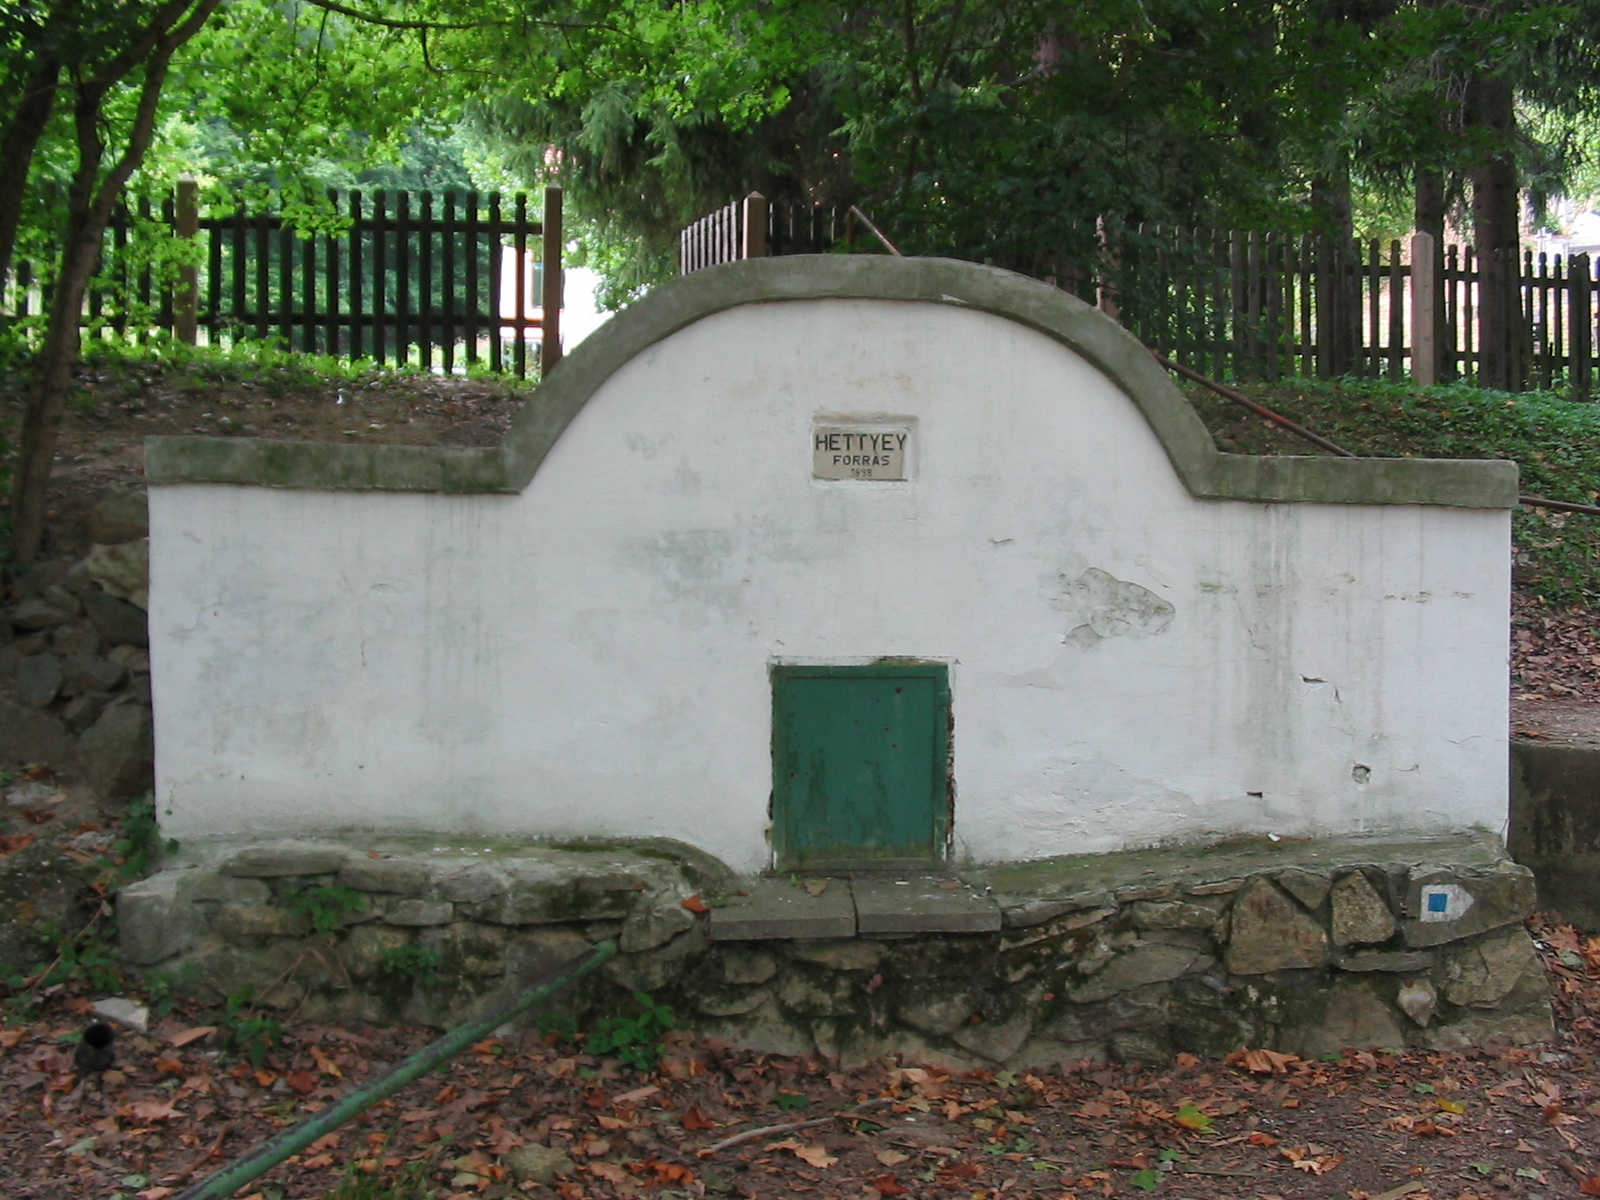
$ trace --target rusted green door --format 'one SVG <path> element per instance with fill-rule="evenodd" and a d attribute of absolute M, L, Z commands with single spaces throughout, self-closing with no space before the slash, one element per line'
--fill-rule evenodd
<path fill-rule="evenodd" d="M 840 869 L 931 865 L 942 861 L 949 801 L 948 768 L 950 697 L 945 665 L 914 663 L 855 667 L 786 665 L 773 667 L 774 838 L 778 864 L 782 869 Z"/>

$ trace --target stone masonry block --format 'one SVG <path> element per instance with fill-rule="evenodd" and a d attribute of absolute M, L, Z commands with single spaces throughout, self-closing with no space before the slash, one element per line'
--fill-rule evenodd
<path fill-rule="evenodd" d="M 1524 980 L 1539 981 L 1543 979 L 1543 969 L 1528 933 L 1519 925 L 1492 932 L 1470 942 L 1451 944 L 1445 949 L 1442 994 L 1448 1002 L 1462 1007 L 1494 1008 Z"/>
<path fill-rule="evenodd" d="M 1074 1003 L 1093 1003 L 1150 984 L 1173 979 L 1211 962 L 1210 957 L 1192 948 L 1160 944 L 1140 944 L 1113 958 L 1086 982 L 1072 989 L 1067 995 Z"/>
<path fill-rule="evenodd" d="M 449 924 L 454 920 L 455 906 L 448 901 L 413 899 L 400 899 L 390 904 L 382 920 L 391 926 L 429 927 Z"/>
<path fill-rule="evenodd" d="M 645 862 L 626 855 L 598 860 L 586 855 L 555 852 L 545 855 L 499 859 L 490 870 L 463 873 L 481 892 L 488 883 L 486 896 L 476 900 L 452 894 L 462 914 L 476 920 L 505 925 L 537 924 L 626 917 L 652 882 Z"/>
<path fill-rule="evenodd" d="M 187 882 L 185 890 L 188 897 L 195 902 L 249 906 L 264 906 L 271 902 L 271 891 L 269 886 L 257 878 L 231 877 L 208 871 L 195 871 Z"/>
<path fill-rule="evenodd" d="M 1114 898 L 1107 889 L 1094 889 L 1060 897 L 1038 897 L 1012 901 L 1004 904 L 1002 916 L 1004 928 L 1025 928 L 1051 921 L 1065 914 L 1104 908 L 1113 904 Z"/>
<path fill-rule="evenodd" d="M 190 872 L 166 871 L 118 889 L 116 900 L 120 957 L 138 966 L 151 966 L 187 950 L 204 933 L 204 912 L 191 903 L 186 891 L 184 876 Z"/>
<path fill-rule="evenodd" d="M 702 929 L 698 925 L 662 946 L 641 953 L 619 955 L 606 965 L 605 970 L 617 982 L 629 990 L 653 992 L 679 978 L 707 950 L 707 939 Z"/>
<path fill-rule="evenodd" d="M 339 951 L 339 957 L 351 975 L 357 979 L 371 978 L 381 973 L 386 953 L 402 949 L 410 945 L 412 935 L 407 930 L 376 925 L 365 925 L 353 929 Z"/>
<path fill-rule="evenodd" d="M 1277 873 L 1275 882 L 1308 909 L 1314 911 L 1318 909 L 1329 894 L 1330 880 L 1326 875 L 1307 871 L 1297 868 L 1291 868 Z"/>
<path fill-rule="evenodd" d="M 788 944 L 785 948 L 789 958 L 841 971 L 865 971 L 877 967 L 884 956 L 884 948 L 881 943 L 856 939 L 827 939 L 823 940 L 800 940 Z"/>
<path fill-rule="evenodd" d="M 962 1027 L 979 1009 L 978 1001 L 971 993 L 963 990 L 949 991 L 935 989 L 920 992 L 898 1004 L 898 1014 L 904 1023 L 921 1032 L 937 1036 L 948 1036 Z"/>
<path fill-rule="evenodd" d="M 342 846 L 307 841 L 283 841 L 246 848 L 235 853 L 220 867 L 224 874 L 240 877 L 263 878 L 329 874 L 338 871 L 350 853 Z"/>
<path fill-rule="evenodd" d="M 845 1016 L 854 1013 L 860 1006 L 861 999 L 855 982 L 847 976 L 837 975 L 816 976 L 794 973 L 782 978 L 776 990 L 777 998 L 784 1009 L 802 1016 L 821 1017 Z"/>
<path fill-rule="evenodd" d="M 695 922 L 693 916 L 670 897 L 664 903 L 632 913 L 624 922 L 619 943 L 620 949 L 626 953 L 633 953 L 652 949 L 663 944 L 692 927 Z"/>
<path fill-rule="evenodd" d="M 212 920 L 212 928 L 232 945 L 247 945 L 262 939 L 307 937 L 313 927 L 308 917 L 277 906 L 230 905 L 221 906 Z"/>
<path fill-rule="evenodd" d="M 1276 970 L 1318 968 L 1326 965 L 1329 955 L 1328 937 L 1322 927 L 1285 895 L 1267 877 L 1256 877 L 1240 892 L 1232 910 L 1231 935 L 1225 959 L 1228 971 L 1239 975 L 1262 974 Z"/>
<path fill-rule="evenodd" d="M 508 930 L 506 940 L 506 972 L 508 977 L 524 982 L 552 973 L 568 962 L 592 949 L 592 943 L 575 929 L 557 926 L 542 926 L 533 928 Z"/>
<path fill-rule="evenodd" d="M 1333 960 L 1336 967 L 1343 971 L 1359 972 L 1422 973 L 1431 970 L 1436 960 L 1435 953 L 1428 951 L 1390 951 L 1374 950 L 1357 952 L 1350 954 L 1336 953 Z"/>
<path fill-rule="evenodd" d="M 1438 945 L 1508 925 L 1518 924 L 1538 907 L 1534 876 L 1528 868 L 1505 860 L 1488 871 L 1460 871 L 1445 867 L 1420 867 L 1410 872 L 1407 889 L 1406 914 L 1400 925 L 1407 946 L 1416 948 Z"/>
<path fill-rule="evenodd" d="M 1354 871 L 1341 875 L 1334 883 L 1332 889 L 1332 939 L 1335 945 L 1345 947 L 1357 944 L 1374 944 L 1386 941 L 1394 935 L 1398 927 L 1387 903 L 1362 871 Z"/>
<path fill-rule="evenodd" d="M 338 884 L 355 890 L 417 898 L 426 894 L 430 886 L 432 873 L 427 863 L 413 859 L 393 858 L 374 859 L 366 856 L 354 855 L 344 859 L 339 869 Z"/>
<path fill-rule="evenodd" d="M 1017 1053 L 1027 1041 L 1033 1025 L 1032 1018 L 1025 1014 L 1019 1014 L 1007 1020 L 964 1025 L 952 1034 L 952 1040 L 964 1049 L 992 1062 L 1002 1063 Z"/>
<path fill-rule="evenodd" d="M 1131 905 L 1130 916 L 1135 927 L 1144 930 L 1209 930 L 1223 913 L 1225 901 L 1198 898 L 1193 900 L 1141 901 Z"/>
<path fill-rule="evenodd" d="M 726 983 L 738 985 L 750 985 L 766 983 L 774 977 L 777 971 L 776 961 L 771 954 L 763 950 L 729 946 L 721 952 L 722 978 Z"/>
<path fill-rule="evenodd" d="M 79 740 L 78 757 L 88 779 L 103 796 L 114 798 L 133 796 L 149 790 L 153 785 L 154 758 L 153 727 L 150 709 L 135 704 L 111 704 Z"/>

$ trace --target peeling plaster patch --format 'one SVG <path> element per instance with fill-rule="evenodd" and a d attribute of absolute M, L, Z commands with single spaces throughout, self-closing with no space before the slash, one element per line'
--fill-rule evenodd
<path fill-rule="evenodd" d="M 1004 675 L 999 678 L 1002 686 L 1043 688 L 1049 690 L 1063 690 L 1063 685 L 1049 669 L 1040 668 L 1020 675 Z"/>
<path fill-rule="evenodd" d="M 732 537 L 724 530 L 708 529 L 664 532 L 654 536 L 635 540 L 630 548 L 636 559 L 657 574 L 667 575 L 689 583 L 716 579 L 722 576 L 725 564 L 733 552 Z"/>
<path fill-rule="evenodd" d="M 1359 785 L 1364 785 L 1368 783 L 1371 775 L 1371 771 L 1370 767 L 1364 764 L 1357 764 L 1353 766 L 1351 774 L 1353 782 Z"/>
<path fill-rule="evenodd" d="M 1155 636 L 1167 629 L 1175 614 L 1174 606 L 1144 586 L 1117 579 L 1100 568 L 1090 568 L 1074 581 L 1062 576 L 1063 592 L 1053 604 L 1069 615 L 1070 624 L 1063 641 L 1089 647 L 1107 638 L 1122 636 Z"/>
<path fill-rule="evenodd" d="M 746 578 L 730 578 L 735 547 L 731 535 L 719 529 L 663 532 L 652 537 L 633 539 L 624 552 L 633 565 L 640 567 L 656 578 L 652 603 L 681 605 L 694 626 L 703 626 L 714 612 L 727 617 L 742 606 Z"/>

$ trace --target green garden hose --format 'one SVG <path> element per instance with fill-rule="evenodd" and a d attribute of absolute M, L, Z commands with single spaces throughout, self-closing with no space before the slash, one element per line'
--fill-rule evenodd
<path fill-rule="evenodd" d="M 550 975 L 542 978 L 415 1053 L 385 1075 L 362 1086 L 333 1105 L 263 1143 L 214 1174 L 180 1193 L 173 1200 L 224 1200 L 241 1187 L 371 1107 L 437 1067 L 512 1018 L 613 957 L 619 948 L 614 940 L 606 940 Z"/>

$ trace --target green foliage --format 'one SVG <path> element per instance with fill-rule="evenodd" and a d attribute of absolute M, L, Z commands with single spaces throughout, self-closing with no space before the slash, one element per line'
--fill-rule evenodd
<path fill-rule="evenodd" d="M 805 1095 L 790 1093 L 779 1093 L 774 1098 L 774 1103 L 778 1108 L 786 1111 L 798 1109 L 808 1106 L 810 1101 Z"/>
<path fill-rule="evenodd" d="M 370 359 L 355 360 L 283 349 L 274 338 L 241 340 L 231 344 L 190 346 L 163 333 L 141 341 L 114 338 L 94 339 L 85 342 L 81 359 L 90 370 L 130 381 L 156 372 L 181 386 L 200 387 L 249 381 L 274 399 L 292 392 L 330 387 L 362 387 L 399 377 L 417 378 L 429 373 L 419 366 L 393 363 L 380 366 Z M 482 361 L 468 368 L 468 377 L 489 380 L 510 390 L 531 390 L 537 383 L 491 372 Z M 15 370 L 26 370 L 31 363 L 31 350 L 23 349 L 16 360 Z"/>
<path fill-rule="evenodd" d="M 438 968 L 441 962 L 441 953 L 412 945 L 383 949 L 378 956 L 378 968 L 381 973 L 404 978 L 411 978 L 428 986 L 436 982 Z"/>
<path fill-rule="evenodd" d="M 100 881 L 111 889 L 143 878 L 149 874 L 159 853 L 175 853 L 180 845 L 176 839 L 161 840 L 153 795 L 148 793 L 128 802 L 121 819 L 121 837 L 110 847 L 109 856 L 100 860 Z"/>
<path fill-rule="evenodd" d="M 427 1163 L 409 1163 L 396 1175 L 358 1171 L 353 1162 L 336 1187 L 327 1193 L 324 1200 L 430 1200 L 439 1194 L 431 1185 Z"/>
<path fill-rule="evenodd" d="M 231 1051 L 248 1059 L 254 1067 L 261 1068 L 268 1054 L 280 1044 L 284 1030 L 281 1023 L 255 1012 L 250 993 L 246 990 L 231 995 L 227 1000 L 221 1023 L 222 1038 Z"/>
<path fill-rule="evenodd" d="M 75 935 L 67 936 L 56 930 L 50 934 L 58 941 L 58 954 L 53 962 L 39 964 L 31 974 L 33 978 L 31 990 L 36 993 L 57 985 L 77 984 L 91 991 L 105 992 L 120 989 L 123 983 L 122 971 L 113 953 L 110 937 L 93 924 Z"/>
<path fill-rule="evenodd" d="M 194 963 L 187 963 L 176 973 L 158 970 L 144 972 L 140 981 L 153 1015 L 159 1020 L 173 1012 L 180 986 L 195 982 L 200 976 L 199 968 Z"/>
<path fill-rule="evenodd" d="M 576 1014 L 570 1008 L 542 1005 L 530 1010 L 529 1018 L 532 1025 L 547 1042 L 560 1043 L 571 1043 L 577 1040 L 579 1029 Z"/>
<path fill-rule="evenodd" d="M 316 932 L 322 934 L 330 933 L 340 928 L 346 915 L 364 911 L 368 903 L 362 893 L 339 885 L 319 885 L 286 892 L 282 899 L 283 906 L 289 911 L 307 918 Z"/>
<path fill-rule="evenodd" d="M 1348 378 L 1336 381 L 1294 379 L 1275 384 L 1241 384 L 1245 393 L 1361 455 L 1431 458 L 1507 458 L 1518 462 L 1523 493 L 1588 504 L 1600 503 L 1600 405 L 1545 392 L 1513 394 L 1456 383 L 1421 390 L 1408 383 Z M 1512 516 L 1518 585 L 1547 603 L 1560 606 L 1600 603 L 1600 518 L 1520 507 Z M 1288 434 L 1267 430 L 1258 418 L 1241 418 L 1242 410 L 1197 388 L 1189 393 L 1224 449 L 1260 453 L 1315 453 Z"/>
<path fill-rule="evenodd" d="M 654 1068 L 662 1053 L 661 1036 L 676 1026 L 676 1014 L 670 1006 L 657 1004 L 646 992 L 635 992 L 632 997 L 642 1010 L 635 1016 L 620 1016 L 604 1018 L 586 1043 L 587 1052 L 594 1055 L 613 1057 L 638 1071 L 648 1071 Z"/>
<path fill-rule="evenodd" d="M 1129 1178 L 1129 1182 L 1132 1186 L 1145 1191 L 1153 1191 L 1159 1187 L 1161 1180 L 1161 1173 L 1154 1169 L 1147 1168 L 1136 1172 Z"/>
<path fill-rule="evenodd" d="M 9 994 L 3 1007 L 7 1018 L 22 1018 L 31 1012 L 44 989 L 65 985 L 100 993 L 125 990 L 129 984 L 114 953 L 115 924 L 110 905 L 103 900 L 97 914 L 72 934 L 55 926 L 42 929 L 43 938 L 55 944 L 55 958 L 35 964 L 26 974 L 13 970 L 0 980 L 0 984 Z M 121 835 L 108 852 L 93 863 L 91 887 L 102 896 L 149 873 L 154 855 L 162 848 L 152 797 L 148 794 L 129 802 L 121 820 Z M 157 973 L 145 986 L 157 1015 L 164 1015 L 172 1009 L 172 978 Z M 171 839 L 164 844 L 168 852 L 176 850 L 178 843 Z"/>

